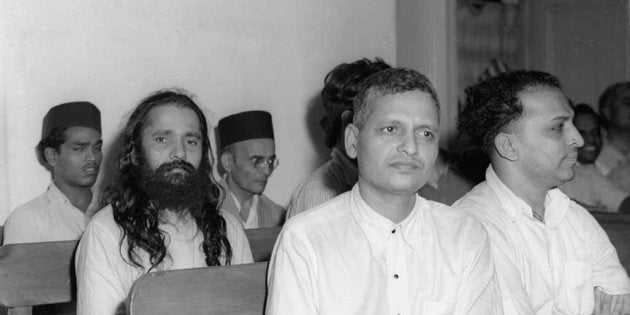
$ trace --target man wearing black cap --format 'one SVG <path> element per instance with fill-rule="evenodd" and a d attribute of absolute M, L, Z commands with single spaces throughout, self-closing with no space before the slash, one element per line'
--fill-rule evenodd
<path fill-rule="evenodd" d="M 102 158 L 101 122 L 100 112 L 96 106 L 88 102 L 72 102 L 58 105 L 50 109 L 43 121 L 42 139 L 37 146 L 38 159 L 52 174 L 52 182 L 46 192 L 14 210 L 5 223 L 4 234 L 4 244 L 72 240 L 80 239 L 87 222 L 99 208 L 98 195 L 91 190 L 97 178 Z"/>
<path fill-rule="evenodd" d="M 225 173 L 220 185 L 226 189 L 227 195 L 224 200 L 222 208 L 240 218 L 244 228 L 261 228 L 277 226 L 283 224 L 285 213 L 284 209 L 262 194 L 265 188 L 269 177 L 278 164 L 278 159 L 276 158 L 274 137 L 271 114 L 264 111 L 248 111 L 229 116 L 220 120 L 218 126 L 221 144 L 220 161 Z"/>

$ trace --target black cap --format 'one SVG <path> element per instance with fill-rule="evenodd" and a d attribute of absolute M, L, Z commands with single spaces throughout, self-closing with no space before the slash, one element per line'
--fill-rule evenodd
<path fill-rule="evenodd" d="M 271 114 L 265 111 L 248 111 L 235 114 L 221 119 L 218 124 L 220 144 L 221 149 L 231 144 L 242 141 L 253 139 L 267 138 L 274 139 L 274 137 Z"/>
<path fill-rule="evenodd" d="M 94 129 L 101 133 L 101 119 L 99 109 L 93 104 L 89 102 L 71 102 L 58 105 L 50 109 L 44 118 L 42 132 L 42 139 L 46 139 L 55 128 L 80 127 L 86 127 Z"/>

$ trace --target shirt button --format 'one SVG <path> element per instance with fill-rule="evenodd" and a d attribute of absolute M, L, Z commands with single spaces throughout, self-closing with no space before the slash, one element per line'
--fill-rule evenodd
<path fill-rule="evenodd" d="M 397 231 L 395 229 L 390 232 L 393 234 Z"/>
<path fill-rule="evenodd" d="M 394 274 L 394 279 L 398 279 L 399 278 L 398 274 Z"/>

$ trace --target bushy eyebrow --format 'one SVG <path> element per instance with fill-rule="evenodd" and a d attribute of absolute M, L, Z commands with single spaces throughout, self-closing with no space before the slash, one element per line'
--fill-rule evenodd
<path fill-rule="evenodd" d="M 83 141 L 81 141 L 74 141 L 76 142 L 72 142 L 72 146 L 80 146 L 85 147 L 83 146 L 88 146 L 92 143 Z M 104 142 L 102 140 L 98 140 L 95 144 L 96 145 L 100 145 Z"/>

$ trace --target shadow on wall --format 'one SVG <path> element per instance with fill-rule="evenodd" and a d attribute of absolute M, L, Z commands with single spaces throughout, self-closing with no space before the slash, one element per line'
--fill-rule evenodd
<path fill-rule="evenodd" d="M 324 131 L 320 124 L 320 122 L 326 113 L 323 107 L 320 94 L 318 93 L 312 97 L 307 104 L 307 112 L 304 118 L 304 124 L 306 125 L 309 139 L 313 146 L 316 153 L 309 162 L 309 169 L 316 169 L 330 159 L 330 149 L 325 144 L 325 140 L 326 136 Z"/>

